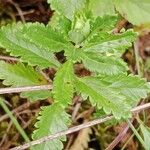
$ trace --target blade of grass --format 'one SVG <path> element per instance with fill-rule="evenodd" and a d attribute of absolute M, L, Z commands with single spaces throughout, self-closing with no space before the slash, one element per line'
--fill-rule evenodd
<path fill-rule="evenodd" d="M 133 132 L 136 136 L 144 148 L 146 149 L 146 147 L 145 143 L 138 132 L 137 131 L 130 121 L 129 120 L 127 121 L 129 126 L 132 130 Z"/>
<path fill-rule="evenodd" d="M 8 115 L 12 121 L 16 128 L 22 136 L 26 142 L 30 142 L 30 140 L 26 133 L 25 132 L 19 124 L 17 120 L 13 115 L 11 111 L 9 109 L 5 103 L 3 98 L 1 96 L 0 98 L 0 104 L 1 106 Z"/>

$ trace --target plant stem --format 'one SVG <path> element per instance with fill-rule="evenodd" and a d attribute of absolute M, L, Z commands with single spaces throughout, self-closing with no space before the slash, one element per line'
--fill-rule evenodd
<path fill-rule="evenodd" d="M 109 115 L 104 118 L 95 119 L 95 120 L 87 122 L 77 126 L 72 127 L 68 129 L 54 134 L 46 136 L 43 137 L 34 141 L 32 141 L 29 143 L 27 143 L 21 146 L 15 147 L 9 150 L 23 150 L 29 148 L 31 146 L 37 145 L 43 143 L 57 138 L 65 135 L 73 133 L 85 128 L 90 127 L 94 125 L 96 125 L 102 123 L 103 123 L 114 118 L 114 116 L 110 115 Z M 132 109 L 131 110 L 132 113 L 137 113 L 142 110 L 145 109 L 150 108 L 150 103 L 148 103 L 141 106 L 138 106 Z"/>
<path fill-rule="evenodd" d="M 19 124 L 18 122 L 11 112 L 7 106 L 4 102 L 3 98 L 0 97 L 0 104 L 1 106 L 8 115 L 12 121 L 16 128 L 22 136 L 26 142 L 30 142 L 30 140 L 23 129 L 22 128 Z"/>
<path fill-rule="evenodd" d="M 145 149 L 146 149 L 145 143 L 144 142 L 140 135 L 130 121 L 129 120 L 127 121 L 130 127 L 138 139 Z"/>
<path fill-rule="evenodd" d="M 52 85 L 41 85 L 37 86 L 32 86 L 20 87 L 8 88 L 4 88 L 0 89 L 0 94 L 14 93 L 25 92 L 33 91 L 44 90 L 51 90 L 52 89 Z"/>

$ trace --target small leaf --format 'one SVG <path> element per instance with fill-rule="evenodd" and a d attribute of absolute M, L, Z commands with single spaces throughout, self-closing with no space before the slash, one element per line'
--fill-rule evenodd
<path fill-rule="evenodd" d="M 38 119 L 39 120 L 35 125 L 36 129 L 37 128 L 33 133 L 32 138 L 35 140 L 43 137 L 46 136 L 57 133 L 61 131 L 65 130 L 69 127 L 67 127 L 70 123 L 69 115 L 65 112 L 63 108 L 57 103 L 56 103 L 49 106 L 42 107 Z M 66 137 L 65 136 L 52 140 L 49 141 L 33 147 L 34 150 L 61 150 L 63 149 L 63 145 L 62 141 L 66 141 Z"/>
<path fill-rule="evenodd" d="M 99 54 L 92 53 L 88 52 L 83 52 L 81 58 L 81 59 L 83 62 L 84 66 L 88 69 L 93 72 L 109 75 L 117 74 L 121 73 L 126 72 L 128 68 L 127 67 L 126 63 L 125 63 L 119 58 L 111 56 L 107 56 Z"/>
<path fill-rule="evenodd" d="M 71 61 L 67 61 L 66 63 L 62 65 L 62 67 L 58 70 L 54 79 L 54 89 L 53 87 L 54 98 L 55 102 L 60 102 L 58 103 L 64 105 L 62 106 L 66 106 L 66 105 L 71 103 L 73 95 L 74 90 L 73 89 L 73 84 L 74 76 L 73 65 Z"/>
<path fill-rule="evenodd" d="M 75 13 L 76 12 L 81 10 L 81 9 L 85 7 L 86 1 L 87 0 L 48 0 L 48 3 L 50 3 L 52 9 L 53 9 L 58 12 L 58 13 L 63 15 L 67 17 L 68 19 L 72 20 Z M 69 7 L 66 7 L 67 6 Z"/>
<path fill-rule="evenodd" d="M 150 139 L 150 128 L 147 127 L 141 124 L 140 125 L 140 126 L 142 133 L 144 137 L 144 141 L 146 148 L 146 150 L 150 150 L 150 143 L 149 145 Z"/>
<path fill-rule="evenodd" d="M 52 17 L 50 22 L 50 26 L 58 31 L 65 36 L 66 39 L 68 39 L 68 33 L 71 29 L 71 21 L 69 19 L 62 15 L 59 15 L 59 14 L 55 12 Z"/>
<path fill-rule="evenodd" d="M 114 0 L 114 3 L 116 8 L 123 17 L 124 17 L 130 22 L 135 25 L 139 25 L 143 24 L 150 23 L 150 1 L 148 0 L 141 0 L 143 1 L 135 0 Z"/>
<path fill-rule="evenodd" d="M 94 39 L 95 35 L 96 36 L 102 35 L 98 33 L 109 31 L 110 31 L 114 28 L 118 20 L 118 16 L 112 16 L 104 15 L 106 16 L 94 18 L 93 21 L 91 18 L 90 22 L 90 26 L 91 26 L 90 32 L 87 38 L 84 42 L 85 44 L 89 42 L 90 40 Z"/>
<path fill-rule="evenodd" d="M 4 85 L 9 86 L 15 87 L 26 86 L 38 85 L 47 84 L 47 82 L 41 75 L 36 72 L 35 72 L 33 68 L 29 66 L 24 66 L 24 65 L 20 63 L 12 65 L 10 64 L 8 64 L 2 61 L 0 61 L 0 79 L 4 80 L 3 83 Z M 32 101 L 36 100 L 43 99 L 47 98 L 51 96 L 51 92 L 48 90 L 44 91 L 45 92 L 41 91 L 25 92 L 24 91 L 21 95 L 28 98 Z"/>
<path fill-rule="evenodd" d="M 85 15 L 81 13 L 82 14 L 76 14 L 73 21 L 72 25 L 72 29 L 69 33 L 69 36 L 72 42 L 76 43 L 74 44 L 80 44 L 85 38 L 86 40 L 86 38 L 90 32 L 90 24 L 89 19 L 85 17 Z"/>

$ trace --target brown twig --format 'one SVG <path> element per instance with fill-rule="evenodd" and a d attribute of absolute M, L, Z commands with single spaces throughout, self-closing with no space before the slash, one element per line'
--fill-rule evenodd
<path fill-rule="evenodd" d="M 0 60 L 13 61 L 19 61 L 19 59 L 14 57 L 6 56 L 4 56 L 0 55 Z"/>
<path fill-rule="evenodd" d="M 11 111 L 12 113 L 13 114 L 14 114 L 29 107 L 30 106 L 30 102 L 26 102 L 28 103 L 25 103 Z M 8 114 L 6 114 L 0 117 L 0 122 L 1 122 L 6 119 L 9 118 Z"/>
<path fill-rule="evenodd" d="M 110 150 L 114 149 L 114 148 L 124 137 L 124 136 L 127 132 L 129 128 L 128 124 L 126 124 L 124 128 L 123 127 L 122 132 L 121 130 L 117 137 L 112 141 L 114 142 L 111 142 L 105 150 Z"/>
<path fill-rule="evenodd" d="M 0 94 L 16 93 L 23 92 L 37 91 L 42 90 L 51 90 L 52 89 L 52 85 L 41 85 L 37 86 L 30 86 L 22 87 L 8 88 L 4 88 L 0 89 Z"/>
<path fill-rule="evenodd" d="M 95 119 L 95 120 L 87 122 L 88 123 L 84 123 L 80 125 L 73 127 L 72 127 L 67 130 L 62 131 L 52 135 L 46 136 L 37 140 L 33 141 L 29 143 L 23 144 L 25 145 L 20 146 L 10 149 L 11 150 L 23 150 L 29 148 L 31 146 L 37 145 L 48 141 L 54 139 L 55 139 L 62 136 L 73 133 L 85 128 L 90 127 L 94 125 L 100 124 L 109 120 L 113 119 L 115 117 L 111 115 L 109 115 L 104 118 Z M 149 103 L 139 106 L 136 107 L 131 110 L 132 113 L 136 113 L 140 111 L 145 109 L 150 108 L 150 103 Z"/>
<path fill-rule="evenodd" d="M 8 2 L 12 4 L 16 9 L 17 10 L 20 17 L 23 23 L 25 23 L 25 19 L 22 11 L 18 4 L 16 3 L 12 0 L 8 0 Z"/>

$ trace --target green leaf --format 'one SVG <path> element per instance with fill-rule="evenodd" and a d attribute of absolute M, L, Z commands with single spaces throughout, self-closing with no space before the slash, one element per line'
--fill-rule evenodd
<path fill-rule="evenodd" d="M 0 31 L 0 46 L 7 49 L 6 50 L 11 53 L 10 54 L 10 55 L 20 57 L 21 61 L 26 62 L 29 64 L 34 66 L 37 65 L 42 68 L 51 67 L 57 67 L 59 66 L 59 62 L 54 58 L 54 54 L 51 52 L 47 50 L 42 47 L 41 48 L 37 45 L 38 41 L 38 40 L 34 42 L 36 43 L 30 42 L 33 40 L 31 35 L 30 39 L 25 38 L 25 36 L 23 36 L 31 31 L 26 32 L 26 30 L 28 26 L 31 27 L 31 26 L 35 28 L 35 30 L 33 30 L 32 29 L 31 34 L 35 36 L 40 40 L 41 39 L 41 35 L 40 34 L 37 30 L 38 28 L 36 29 L 37 26 L 42 26 L 44 29 L 44 25 L 36 24 L 28 24 L 24 25 L 24 24 L 19 23 L 17 24 L 9 25 L 5 27 L 2 27 Z M 42 32 L 41 30 L 40 32 Z M 23 33 L 24 32 L 26 33 Z"/>
<path fill-rule="evenodd" d="M 65 39 L 63 34 L 62 34 L 56 30 L 55 31 L 52 27 L 43 25 L 44 24 L 36 23 L 30 23 L 26 24 L 23 30 L 24 35 L 26 38 L 40 47 L 48 51 L 48 50 L 54 52 L 58 52 L 67 48 L 72 47 L 72 44 Z"/>
<path fill-rule="evenodd" d="M 135 33 L 131 31 L 127 31 L 121 34 L 113 35 L 114 34 L 109 34 L 105 32 L 99 34 L 89 41 L 88 42 L 85 46 L 84 48 L 83 46 L 83 50 L 87 52 L 103 53 L 112 52 L 110 53 L 118 52 L 118 50 L 122 52 L 127 48 L 131 47 L 132 45 L 131 41 L 132 42 L 134 41 L 136 37 L 136 33 Z"/>
<path fill-rule="evenodd" d="M 26 86 L 38 85 L 47 84 L 47 82 L 41 75 L 36 72 L 35 72 L 33 68 L 29 66 L 24 66 L 24 65 L 20 63 L 12 65 L 10 64 L 8 64 L 2 61 L 0 61 L 0 79 L 4 80 L 3 83 L 4 85 L 9 86 L 15 87 Z M 32 101 L 40 99 L 44 99 L 50 97 L 51 95 L 50 91 L 48 90 L 44 91 L 43 93 L 43 91 L 25 92 L 24 91 L 21 95 L 28 98 Z"/>
<path fill-rule="evenodd" d="M 74 73 L 73 69 L 73 65 L 71 61 L 67 61 L 66 63 L 62 65 L 62 67 L 58 70 L 54 79 L 54 89 L 53 87 L 54 98 L 55 102 L 60 102 L 58 103 L 64 105 L 62 106 L 66 106 L 66 105 L 71 103 L 73 95 L 74 90 L 73 87 Z"/>
<path fill-rule="evenodd" d="M 90 10 L 91 10 L 94 16 L 103 16 L 107 14 L 108 15 L 115 15 L 115 11 L 113 1 L 111 0 L 93 0 L 95 1 L 91 0 L 90 0 L 89 7 L 90 5 Z"/>
<path fill-rule="evenodd" d="M 148 0 L 141 0 L 143 1 L 135 0 L 114 0 L 114 3 L 116 8 L 123 17 L 124 17 L 130 22 L 135 25 L 139 25 L 143 24 L 150 23 L 150 1 Z"/>
<path fill-rule="evenodd" d="M 146 150 L 150 150 L 150 143 L 149 145 L 150 139 L 150 128 L 147 127 L 142 124 L 140 124 L 140 128 L 144 137 L 144 141 L 146 149 Z"/>
<path fill-rule="evenodd" d="M 146 98 L 147 97 L 147 93 L 150 91 L 150 87 L 148 83 L 143 79 L 141 79 L 137 76 L 131 74 L 127 76 L 125 74 L 121 74 L 119 75 L 114 75 L 113 77 L 109 76 L 101 77 L 101 80 L 106 83 L 107 83 L 108 86 L 114 90 L 119 92 L 126 97 L 127 101 L 132 105 L 136 104 L 136 102 L 142 98 Z"/>
<path fill-rule="evenodd" d="M 59 14 L 55 12 L 53 15 L 49 24 L 52 28 L 57 30 L 58 31 L 62 34 L 63 34 L 66 39 L 68 40 L 68 33 L 71 29 L 71 21 L 67 18 L 65 16 L 59 15 Z"/>
<path fill-rule="evenodd" d="M 92 53 L 88 52 L 83 52 L 81 58 L 82 61 L 85 67 L 91 71 L 94 72 L 102 74 L 110 75 L 117 74 L 124 72 L 126 72 L 128 68 L 126 64 L 127 63 L 124 63 L 122 59 L 112 56 L 107 56 L 99 54 Z"/>
<path fill-rule="evenodd" d="M 91 18 L 90 22 L 91 30 L 90 28 L 90 33 L 87 38 L 84 42 L 85 43 L 87 43 L 91 40 L 96 36 L 99 36 L 99 33 L 102 32 L 107 32 L 112 30 L 116 24 L 118 19 L 118 16 L 110 16 L 106 15 L 102 17 L 98 17 L 93 20 Z"/>
<path fill-rule="evenodd" d="M 33 134 L 32 138 L 35 140 L 51 134 L 55 134 L 56 133 L 67 129 L 67 127 L 70 123 L 69 115 L 65 112 L 63 108 L 57 103 L 55 103 L 50 106 L 46 106 L 41 108 L 40 115 L 38 118 L 39 121 L 35 124 L 36 129 L 37 128 L 33 133 Z M 63 148 L 63 143 L 60 141 L 66 141 L 66 137 L 64 136 L 53 140 L 51 140 L 49 141 L 33 147 L 34 150 L 62 150 Z"/>
<path fill-rule="evenodd" d="M 69 36 L 72 42 L 76 43 L 74 44 L 78 44 L 80 43 L 87 37 L 90 32 L 90 24 L 89 20 L 85 15 L 84 13 L 79 13 L 81 14 L 75 14 L 74 20 L 71 22 L 73 22 L 72 25 L 72 29 L 69 33 Z"/>
<path fill-rule="evenodd" d="M 80 11 L 81 9 L 85 7 L 86 1 L 87 0 L 48 0 L 48 3 L 50 3 L 52 9 L 53 9 L 59 13 L 60 14 L 65 16 L 69 19 L 72 20 L 75 13 L 76 12 Z M 67 6 L 69 7 L 66 7 Z"/>
<path fill-rule="evenodd" d="M 88 95 L 91 102 L 95 107 L 95 104 L 99 110 L 103 107 L 103 108 L 106 113 L 106 114 L 110 114 L 112 112 L 115 117 L 115 118 L 120 119 L 121 117 L 124 118 L 128 118 L 130 115 L 130 110 L 133 106 L 133 105 L 137 104 L 138 100 L 140 100 L 140 98 L 144 98 L 147 94 L 149 90 L 149 88 L 144 80 L 141 80 L 137 77 L 132 76 L 128 76 L 124 74 L 123 74 L 119 76 L 117 76 L 99 77 L 89 77 L 79 78 L 75 81 L 76 85 L 76 89 L 82 93 L 83 94 Z M 113 80 L 113 82 L 110 81 Z"/>

